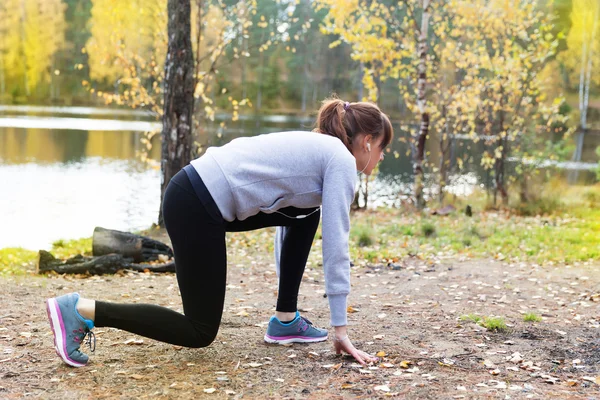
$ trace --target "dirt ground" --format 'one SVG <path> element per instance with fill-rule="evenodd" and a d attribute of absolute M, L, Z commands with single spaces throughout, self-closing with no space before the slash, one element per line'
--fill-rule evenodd
<path fill-rule="evenodd" d="M 349 305 L 350 336 L 356 347 L 381 356 L 381 362 L 363 368 L 347 357 L 335 356 L 330 342 L 286 346 L 268 345 L 262 341 L 267 322 L 274 309 L 277 281 L 269 253 L 249 260 L 242 250 L 230 257 L 226 303 L 221 329 L 214 344 L 204 349 L 187 349 L 154 341 L 111 328 L 96 328 L 97 346 L 88 367 L 74 369 L 62 363 L 55 353 L 44 304 L 45 298 L 77 290 L 86 297 L 121 302 L 149 302 L 182 310 L 174 274 L 127 273 L 103 277 L 33 276 L 0 278 L 0 288 L 3 300 L 0 309 L 0 399 L 27 397 L 57 399 L 101 398 L 120 399 L 163 398 L 183 399 L 286 398 L 326 399 L 339 398 L 377 398 L 438 399 L 471 398 L 600 399 L 600 265 L 545 268 L 529 264 L 510 264 L 493 260 L 445 261 L 433 266 L 412 258 L 395 265 L 354 267 Z M 327 326 L 329 314 L 321 267 L 307 268 L 298 300 L 302 313 L 318 326 Z M 460 317 L 467 314 L 504 317 L 509 331 L 493 332 Z M 524 322 L 524 312 L 534 312 L 544 319 L 539 322 Z"/>

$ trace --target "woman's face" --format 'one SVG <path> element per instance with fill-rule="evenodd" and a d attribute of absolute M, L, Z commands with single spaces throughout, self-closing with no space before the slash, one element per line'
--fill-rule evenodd
<path fill-rule="evenodd" d="M 357 170 L 367 175 L 371 175 L 372 171 L 380 161 L 383 161 L 384 155 L 384 150 L 381 146 L 383 139 L 383 135 L 376 139 L 373 139 L 372 135 L 361 135 L 359 140 L 354 142 L 352 147 L 353 149 L 353 154 L 356 160 L 356 164 Z"/>

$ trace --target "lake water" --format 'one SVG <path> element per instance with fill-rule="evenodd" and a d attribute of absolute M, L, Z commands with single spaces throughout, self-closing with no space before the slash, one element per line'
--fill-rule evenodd
<path fill-rule="evenodd" d="M 21 107 L 0 106 L 0 243 L 0 247 L 22 247 L 32 249 L 48 249 L 55 240 L 90 236 L 96 226 L 129 231 L 148 227 L 157 220 L 160 191 L 160 144 L 157 137 L 150 153 L 151 163 L 144 164 L 135 156 L 141 149 L 142 131 L 161 127 L 149 115 L 140 112 L 91 108 Z M 380 174 L 370 185 L 371 200 L 376 204 L 398 204 L 399 200 L 411 191 L 412 167 L 403 144 L 396 141 L 391 149 L 399 154 L 399 159 L 389 153 L 380 167 Z M 236 137 L 286 130 L 311 130 L 312 119 L 282 116 L 245 117 L 217 133 L 218 121 L 208 128 L 201 141 L 220 146 Z M 489 177 L 479 166 L 478 155 L 482 152 L 479 144 L 468 144 L 462 150 L 474 158 L 473 167 L 453 179 L 450 191 L 459 194 L 468 194 L 476 186 L 488 184 Z M 600 144 L 600 137 L 591 137 L 586 140 L 584 159 L 594 159 L 593 149 Z M 591 182 L 593 173 L 583 171 L 579 178 L 584 181 Z M 435 156 L 436 140 L 429 141 L 430 153 Z"/>

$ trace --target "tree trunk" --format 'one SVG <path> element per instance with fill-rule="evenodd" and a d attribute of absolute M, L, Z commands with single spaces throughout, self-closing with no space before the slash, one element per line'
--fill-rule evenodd
<path fill-rule="evenodd" d="M 599 15 L 600 6 L 596 5 L 595 9 L 592 29 L 588 35 L 586 28 L 585 19 L 584 20 L 582 43 L 582 56 L 580 72 L 579 97 L 580 123 L 580 131 L 577 136 L 576 143 L 576 148 L 572 160 L 575 161 L 581 161 L 584 141 L 587 128 L 587 113 L 589 102 L 589 92 L 592 64 L 593 48 Z M 579 170 L 573 170 L 569 175 L 569 182 L 574 183 L 578 180 Z"/>
<path fill-rule="evenodd" d="M 430 16 L 429 12 L 430 0 L 423 0 L 422 6 L 423 10 L 418 47 L 419 64 L 418 69 L 418 95 L 417 102 L 421 117 L 420 129 L 416 137 L 416 154 L 413 155 L 413 168 L 415 177 L 414 188 L 414 192 L 415 204 L 418 209 L 423 209 L 425 205 L 423 192 L 424 180 L 424 174 L 423 167 L 425 151 L 425 146 L 429 129 L 430 117 L 426 109 L 426 86 L 427 82 L 426 69 L 428 46 L 427 40 L 428 36 L 429 20 Z"/>
<path fill-rule="evenodd" d="M 506 188 L 505 175 L 505 161 L 508 153 L 507 149 L 508 143 L 508 133 L 504 131 L 505 122 L 504 101 L 504 93 L 503 86 L 500 87 L 499 106 L 499 117 L 497 133 L 498 143 L 497 147 L 501 149 L 499 158 L 495 158 L 494 171 L 495 175 L 494 205 L 496 205 L 497 197 L 498 192 L 502 197 L 503 204 L 508 204 L 508 193 Z M 493 156 L 495 157 L 495 151 Z"/>
<path fill-rule="evenodd" d="M 452 134 L 449 129 L 446 105 L 442 106 L 442 117 L 445 121 L 444 128 L 444 132 L 440 132 L 439 142 L 440 152 L 439 179 L 439 188 L 438 199 L 440 207 L 443 205 L 444 197 L 444 191 L 447 184 L 448 177 L 451 164 L 451 152 L 450 152 L 452 141 Z"/>
<path fill-rule="evenodd" d="M 158 224 L 164 226 L 162 207 L 166 187 L 173 176 L 191 161 L 192 143 L 192 131 L 191 127 L 194 102 L 194 72 L 193 51 L 191 43 L 190 0 L 168 0 L 168 48 L 165 65 L 164 95 L 161 166 L 162 177 L 161 184 L 161 200 Z"/>
<path fill-rule="evenodd" d="M 154 261 L 159 259 L 159 254 L 169 258 L 173 258 L 173 252 L 170 247 L 163 243 L 147 237 L 124 232 L 96 227 L 94 230 L 92 242 L 92 252 L 94 256 L 101 256 L 115 253 L 122 255 L 126 258 L 130 258 L 137 263 L 145 261 Z"/>

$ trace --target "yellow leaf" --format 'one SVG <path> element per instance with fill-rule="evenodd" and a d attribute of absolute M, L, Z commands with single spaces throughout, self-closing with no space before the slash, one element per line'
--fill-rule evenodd
<path fill-rule="evenodd" d="M 410 364 L 412 364 L 412 362 L 407 360 L 402 360 L 404 361 L 401 361 L 399 366 L 404 369 L 408 369 Z"/>
<path fill-rule="evenodd" d="M 383 351 L 380 351 L 376 353 L 376 356 L 379 357 L 385 357 L 386 355 L 387 354 Z"/>

